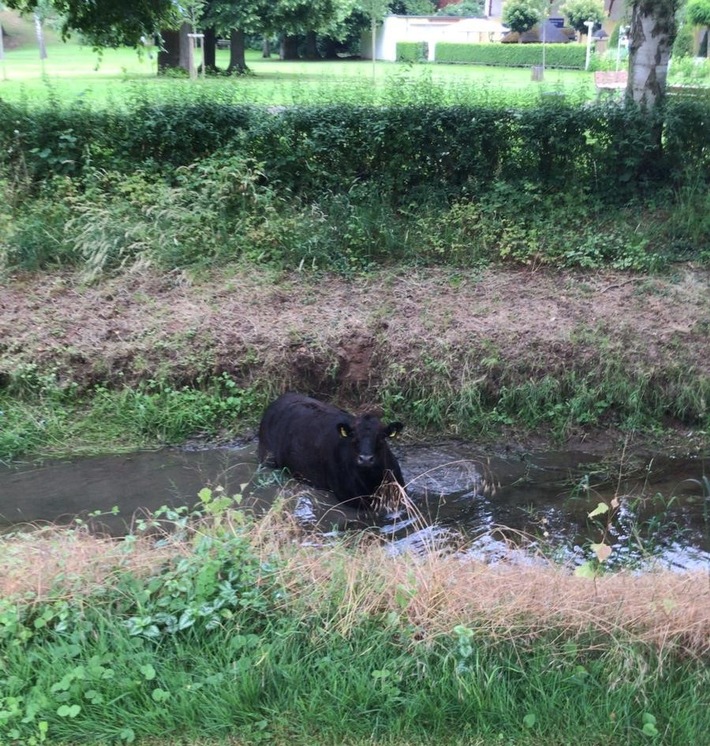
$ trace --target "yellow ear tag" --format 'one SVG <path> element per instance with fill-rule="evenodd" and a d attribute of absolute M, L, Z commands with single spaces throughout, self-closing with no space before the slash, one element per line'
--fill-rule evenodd
<path fill-rule="evenodd" d="M 347 438 L 349 434 L 345 427 L 340 426 L 342 427 L 339 428 L 339 432 L 342 438 Z"/>

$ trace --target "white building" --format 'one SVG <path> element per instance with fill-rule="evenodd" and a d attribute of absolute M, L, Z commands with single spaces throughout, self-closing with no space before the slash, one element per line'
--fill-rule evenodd
<path fill-rule="evenodd" d="M 406 16 L 390 15 L 385 18 L 382 24 L 377 26 L 375 46 L 376 60 L 397 61 L 396 46 L 398 42 L 426 42 L 428 46 L 428 60 L 434 62 L 436 45 L 439 41 L 455 43 L 485 43 L 499 41 L 507 30 L 496 18 L 474 18 L 443 16 Z M 370 31 L 363 33 L 361 45 L 361 54 L 363 58 L 372 59 L 372 42 Z"/>

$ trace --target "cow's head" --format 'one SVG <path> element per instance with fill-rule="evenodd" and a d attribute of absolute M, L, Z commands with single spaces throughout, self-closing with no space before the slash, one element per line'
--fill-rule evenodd
<path fill-rule="evenodd" d="M 371 468 L 382 466 L 384 451 L 386 444 L 386 439 L 394 437 L 403 429 L 403 424 L 399 422 L 393 422 L 385 426 L 376 415 L 367 414 L 356 418 L 353 422 L 341 421 L 337 426 L 339 436 L 347 442 L 352 450 L 353 459 L 358 467 Z"/>

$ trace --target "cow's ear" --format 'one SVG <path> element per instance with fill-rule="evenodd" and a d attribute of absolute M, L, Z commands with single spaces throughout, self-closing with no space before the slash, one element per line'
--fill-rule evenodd
<path fill-rule="evenodd" d="M 385 436 L 392 438 L 396 437 L 402 430 L 404 426 L 402 422 L 391 422 L 385 429 Z"/>
<path fill-rule="evenodd" d="M 339 434 L 342 438 L 350 438 L 353 432 L 352 428 L 349 424 L 345 422 L 340 422 L 337 427 Z"/>

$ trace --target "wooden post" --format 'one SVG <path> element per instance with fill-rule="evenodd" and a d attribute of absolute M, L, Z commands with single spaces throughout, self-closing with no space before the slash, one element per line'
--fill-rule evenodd
<path fill-rule="evenodd" d="M 589 69 L 591 54 L 592 34 L 592 30 L 594 25 L 594 21 L 589 20 L 584 23 L 587 28 L 587 41 L 586 52 L 585 67 L 585 71 Z"/>

